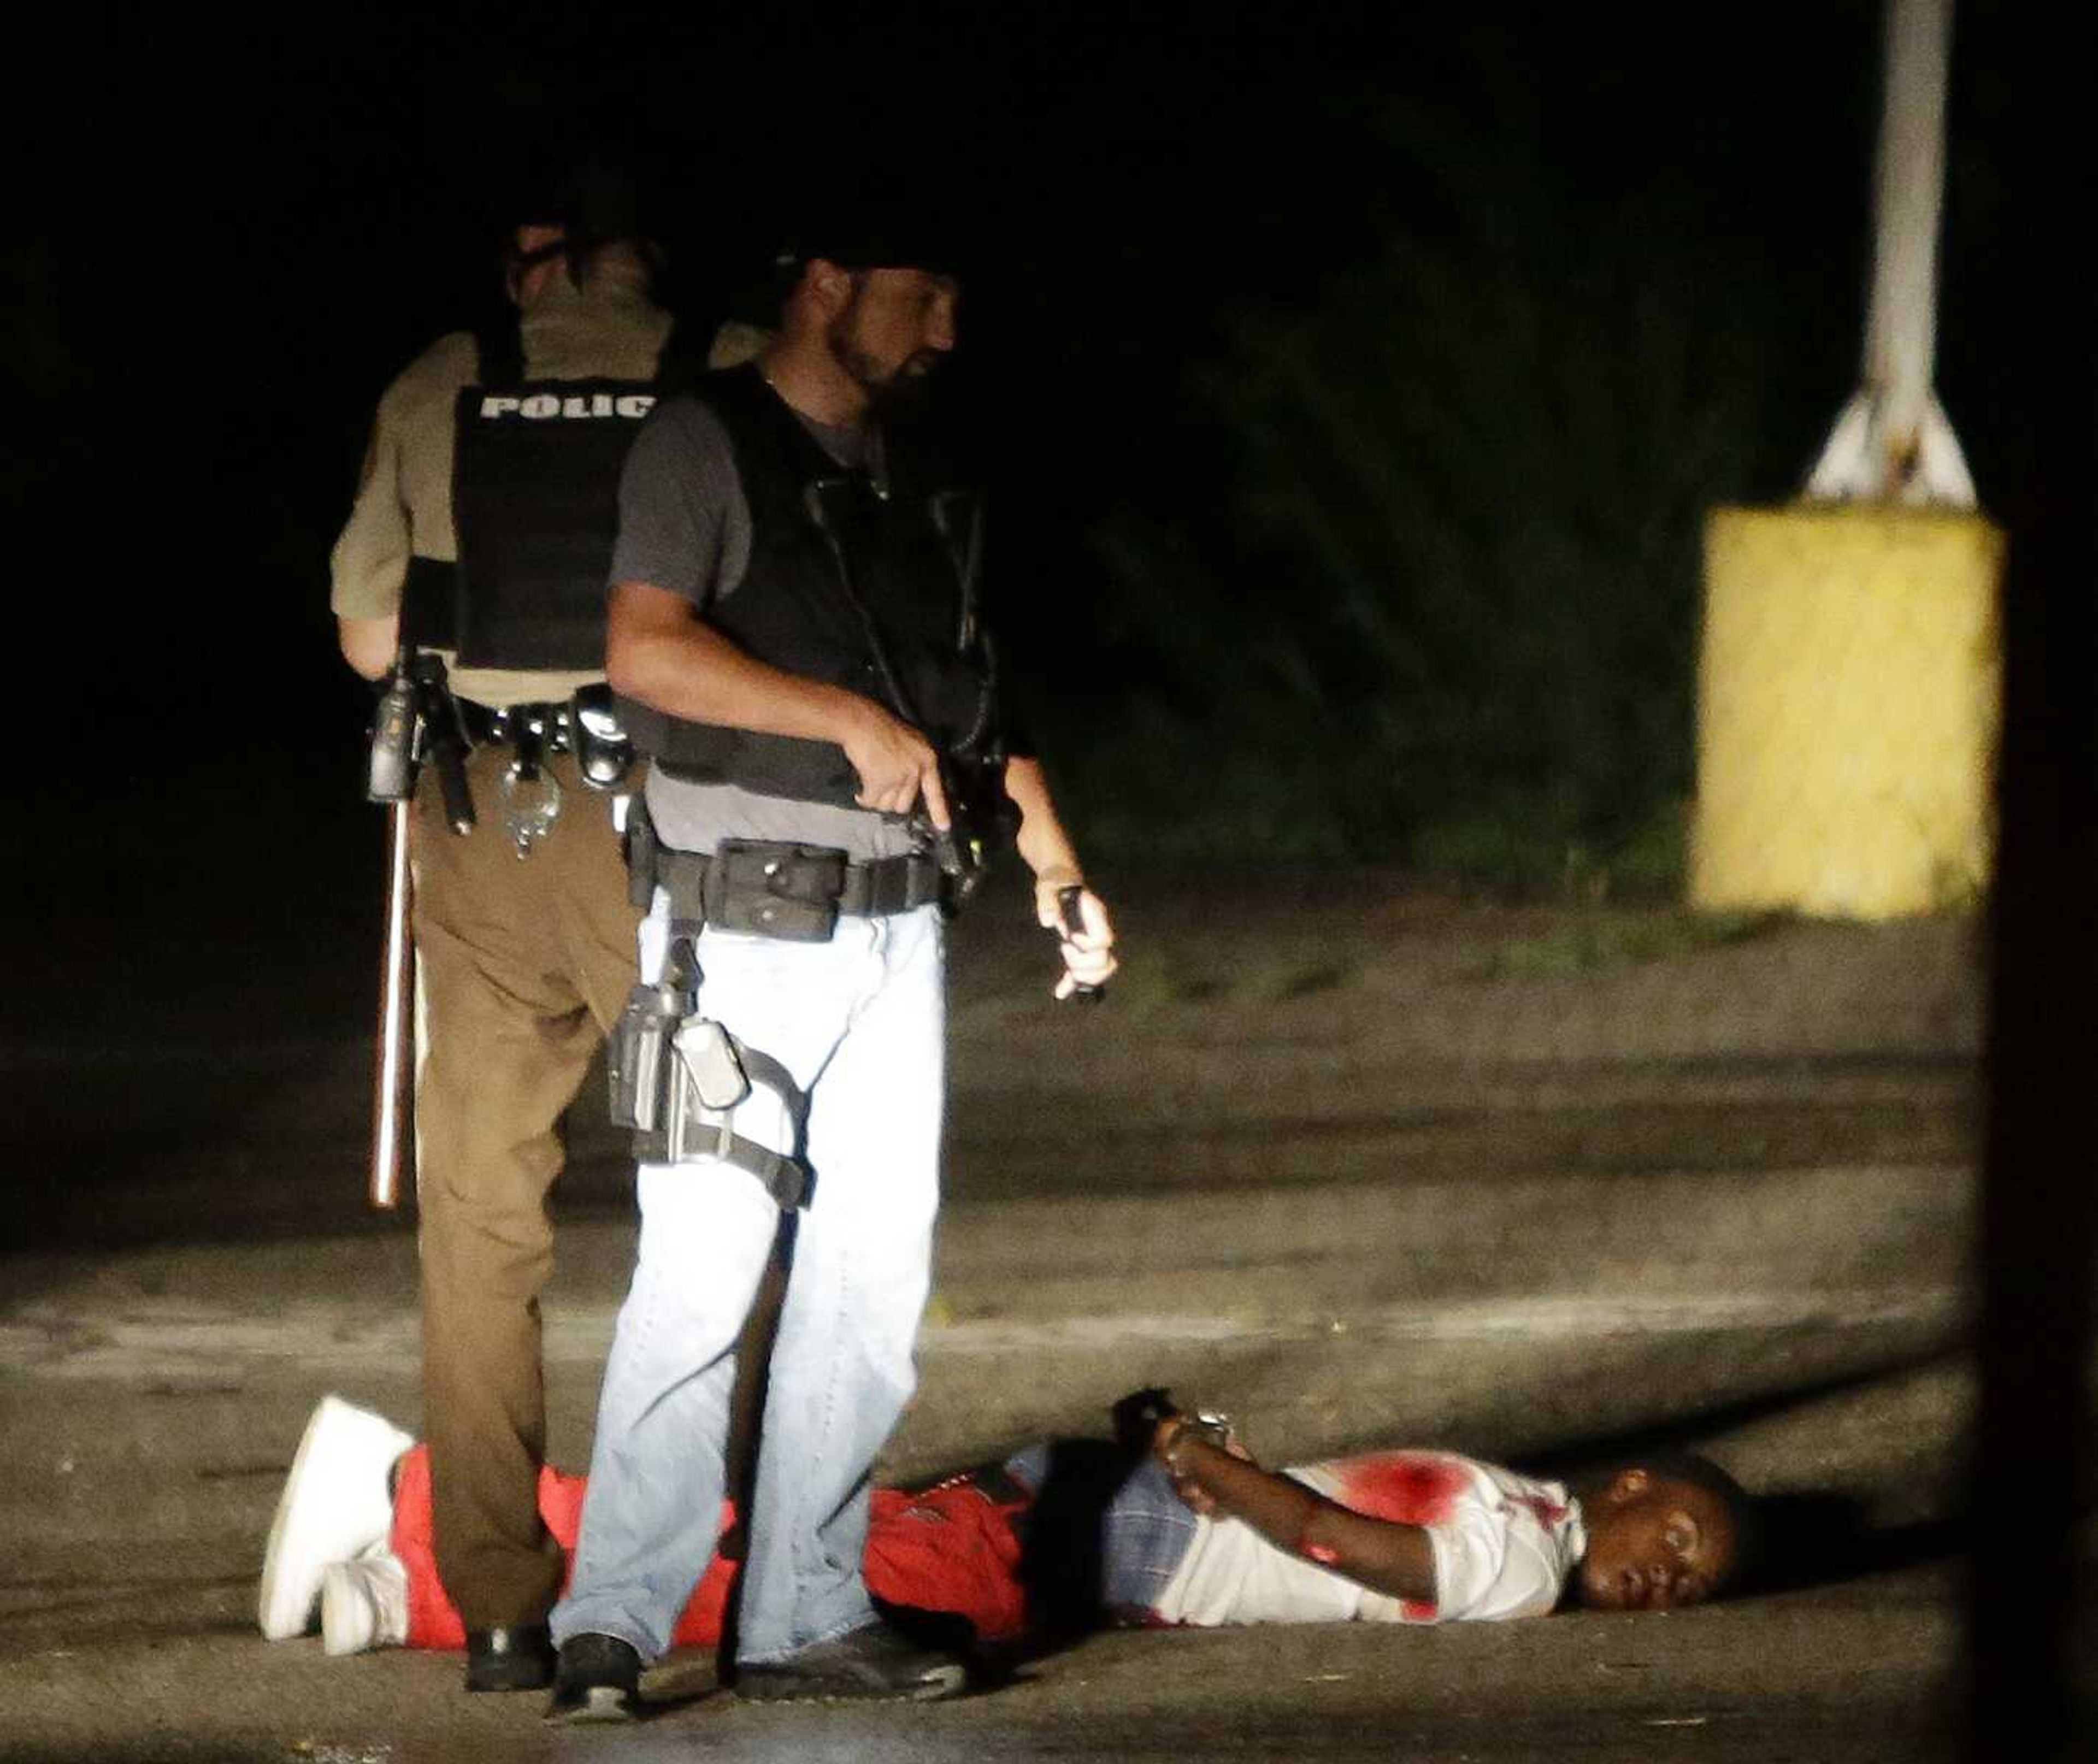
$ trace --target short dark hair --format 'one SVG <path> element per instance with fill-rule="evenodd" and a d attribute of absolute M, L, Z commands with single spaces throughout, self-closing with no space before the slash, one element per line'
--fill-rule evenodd
<path fill-rule="evenodd" d="M 631 246 L 656 273 L 663 266 L 652 222 L 658 198 L 642 167 L 629 157 L 607 149 L 593 149 L 562 160 L 549 155 L 527 161 L 516 170 L 499 192 L 495 231 L 499 254 L 507 265 L 516 267 L 515 233 L 528 225 L 557 228 L 560 240 L 534 254 L 533 261 L 564 258 L 570 279 L 580 285 L 604 248 L 618 243 Z"/>

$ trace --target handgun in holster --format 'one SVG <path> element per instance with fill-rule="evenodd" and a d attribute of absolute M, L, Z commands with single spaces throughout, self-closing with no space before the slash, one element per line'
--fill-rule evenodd
<path fill-rule="evenodd" d="M 607 1044 L 610 1119 L 635 1134 L 638 1152 L 674 1163 L 709 1152 L 726 1130 L 727 1113 L 750 1092 L 750 1082 L 731 1037 L 719 1022 L 698 1015 L 695 992 L 687 980 L 689 957 L 674 952 L 661 982 L 636 985 Z"/>

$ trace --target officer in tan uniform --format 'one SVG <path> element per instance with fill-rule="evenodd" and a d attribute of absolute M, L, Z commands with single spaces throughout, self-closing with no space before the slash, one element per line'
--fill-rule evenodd
<path fill-rule="evenodd" d="M 538 1300 L 553 1260 L 546 1193 L 563 1165 L 562 1119 L 635 980 L 637 911 L 630 905 L 617 826 L 627 791 L 623 746 L 574 696 L 602 680 L 604 585 L 618 470 L 628 439 L 654 401 L 673 322 L 651 297 L 652 261 L 623 191 L 577 186 L 516 231 L 507 265 L 515 325 L 440 337 L 383 394 L 354 505 L 332 554 L 332 600 L 344 656 L 367 678 L 384 677 L 406 638 L 444 655 L 470 748 L 465 767 L 478 821 L 458 835 L 429 766 L 418 783 L 411 841 L 423 1053 L 416 1092 L 425 1424 L 432 1455 L 437 1560 L 469 1631 L 467 1690 L 527 1690 L 546 1683 L 553 1660 L 544 1620 L 560 1589 L 563 1559 L 538 1512 L 546 1431 Z"/>

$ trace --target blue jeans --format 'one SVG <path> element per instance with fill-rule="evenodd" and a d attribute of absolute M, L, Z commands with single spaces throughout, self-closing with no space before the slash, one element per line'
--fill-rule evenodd
<path fill-rule="evenodd" d="M 944 1077 L 943 927 L 935 906 L 880 919 L 842 917 L 830 942 L 804 945 L 707 929 L 699 944 L 700 1011 L 784 1064 L 810 1096 L 806 1146 L 814 1191 L 801 1218 L 773 1354 L 743 1582 L 738 1656 L 750 1664 L 776 1661 L 875 1619 L 862 1576 L 871 1466 L 915 1387 L 914 1343 L 929 1285 Z M 591 1632 L 624 1639 L 647 1660 L 660 1655 L 716 1543 L 735 1342 L 774 1242 L 778 1209 L 759 1182 L 732 1165 L 640 1165 L 639 1261 L 606 1368 L 573 1582 L 551 1618 L 556 1642 Z M 760 1086 L 735 1111 L 735 1130 L 776 1149 L 791 1150 L 791 1125 L 774 1093 Z M 668 938 L 667 906 L 661 892 L 641 932 L 642 972 L 660 975 Z"/>

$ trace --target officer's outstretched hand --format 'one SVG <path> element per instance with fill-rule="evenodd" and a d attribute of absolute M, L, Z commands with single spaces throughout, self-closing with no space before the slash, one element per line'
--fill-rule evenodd
<path fill-rule="evenodd" d="M 921 801 L 933 826 L 943 830 L 950 825 L 950 811 L 941 781 L 936 752 L 922 734 L 868 700 L 863 715 L 856 717 L 841 743 L 861 783 L 857 801 L 865 808 L 906 817 Z"/>
<path fill-rule="evenodd" d="M 1058 934 L 1065 971 L 1057 982 L 1053 995 L 1060 1002 L 1082 989 L 1097 992 L 1116 972 L 1119 963 L 1114 953 L 1115 933 L 1108 911 L 1100 898 L 1068 871 L 1050 870 L 1036 876 L 1035 895 L 1038 924 Z"/>

